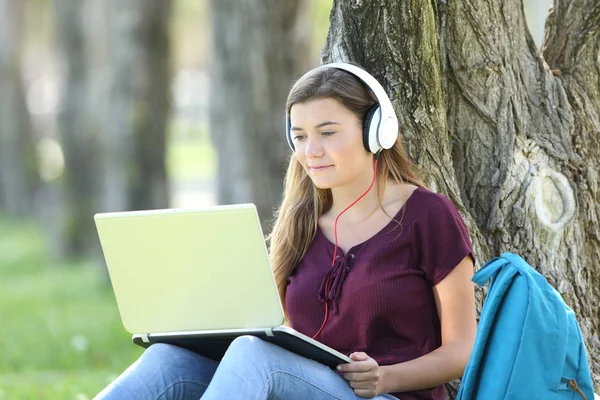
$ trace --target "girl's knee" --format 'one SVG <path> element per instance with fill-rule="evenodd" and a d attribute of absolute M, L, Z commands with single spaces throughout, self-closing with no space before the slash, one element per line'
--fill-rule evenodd
<path fill-rule="evenodd" d="M 156 359 L 170 358 L 174 356 L 179 353 L 183 349 L 177 346 L 169 344 L 163 343 L 155 343 L 146 349 L 143 356 L 149 357 L 158 358 Z"/>
<path fill-rule="evenodd" d="M 155 366 L 170 366 L 175 367 L 179 366 L 183 367 L 194 360 L 199 357 L 197 354 L 179 346 L 163 343 L 155 343 L 146 349 L 142 357 L 143 362 L 151 364 Z"/>
<path fill-rule="evenodd" d="M 263 372 L 284 367 L 291 362 L 300 357 L 288 351 L 277 345 L 253 336 L 241 336 L 233 340 L 223 358 L 223 361 L 237 365 L 245 365 L 250 368 L 262 370 Z"/>
<path fill-rule="evenodd" d="M 231 362 L 235 364 L 241 362 L 250 360 L 253 362 L 248 365 L 268 364 L 273 359 L 275 350 L 273 348 L 279 349 L 279 347 L 263 340 L 257 337 L 247 335 L 238 337 L 232 341 L 225 354 L 222 361 Z"/>
<path fill-rule="evenodd" d="M 240 336 L 233 340 L 228 349 L 227 352 L 250 354 L 258 353 L 263 354 L 268 349 L 271 344 L 262 340 L 257 337 L 249 335 Z"/>
<path fill-rule="evenodd" d="M 161 380 L 168 382 L 177 382 L 181 380 L 188 380 L 201 383 L 207 385 L 210 381 L 218 365 L 216 361 L 204 357 L 194 352 L 178 346 L 160 343 L 155 343 L 148 348 L 140 359 L 140 368 L 146 370 L 148 375 L 158 374 Z"/>

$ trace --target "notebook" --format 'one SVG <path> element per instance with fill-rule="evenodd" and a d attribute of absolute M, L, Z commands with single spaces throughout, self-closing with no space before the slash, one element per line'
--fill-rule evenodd
<path fill-rule="evenodd" d="M 347 356 L 284 325 L 284 315 L 282 305 L 278 294 L 256 208 L 253 204 L 239 204 L 198 209 L 173 209 L 95 214 L 94 218 L 122 322 L 135 344 L 146 348 L 155 343 L 168 343 L 184 347 L 217 361 L 221 359 L 232 340 L 241 335 L 252 335 L 334 368 L 341 363 L 352 362 Z"/>

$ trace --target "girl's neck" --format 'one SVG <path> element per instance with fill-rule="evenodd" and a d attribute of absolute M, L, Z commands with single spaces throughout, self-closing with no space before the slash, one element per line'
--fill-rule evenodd
<path fill-rule="evenodd" d="M 380 206 L 380 201 L 377 181 L 369 191 L 369 192 L 345 212 L 343 218 L 350 221 L 359 221 L 367 218 L 375 212 Z M 347 188 L 336 188 L 332 189 L 332 196 L 333 200 L 330 212 L 334 218 L 362 195 L 368 189 L 368 184 L 359 189 L 355 188 L 351 189 Z"/>

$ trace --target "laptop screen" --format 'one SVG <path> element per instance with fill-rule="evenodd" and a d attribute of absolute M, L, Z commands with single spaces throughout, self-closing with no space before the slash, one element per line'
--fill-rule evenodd
<path fill-rule="evenodd" d="M 269 263 L 268 256 L 256 208 L 252 203 L 226 206 L 216 206 L 203 209 L 178 209 L 96 214 L 94 218 L 123 324 L 126 330 L 133 334 L 275 327 L 283 323 L 283 311 Z"/>

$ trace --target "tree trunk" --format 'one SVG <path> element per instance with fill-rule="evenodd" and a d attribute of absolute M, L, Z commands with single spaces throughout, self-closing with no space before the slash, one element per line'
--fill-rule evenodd
<path fill-rule="evenodd" d="M 36 193 L 39 186 L 39 178 L 35 153 L 35 143 L 32 132 L 31 122 L 26 105 L 23 83 L 21 79 L 21 54 L 23 46 L 22 29 L 24 18 L 24 3 L 19 0 L 0 0 L 0 206 L 10 213 L 15 215 L 22 216 L 30 213 L 34 210 Z"/>
<path fill-rule="evenodd" d="M 85 26 L 85 6 L 89 3 L 78 0 L 55 0 L 54 4 L 57 20 L 58 42 L 64 58 L 64 87 L 62 93 L 62 108 L 58 118 L 59 136 L 65 159 L 64 175 L 59 183 L 63 203 L 56 216 L 59 222 L 59 240 L 52 239 L 61 249 L 56 253 L 62 257 L 79 257 L 86 256 L 97 248 L 93 214 L 97 210 L 99 178 L 98 130 L 90 123 L 89 82 L 87 55 L 89 50 Z"/>
<path fill-rule="evenodd" d="M 169 107 L 169 68 L 168 23 L 170 2 L 142 0 L 109 3 L 89 0 L 85 2 L 69 0 L 55 0 L 60 43 L 66 58 L 66 86 L 59 126 L 65 159 L 64 194 L 65 201 L 62 221 L 62 256 L 77 256 L 98 255 L 98 244 L 93 218 L 95 212 L 161 208 L 169 206 L 165 162 L 166 124 Z"/>
<path fill-rule="evenodd" d="M 309 53 L 310 47 L 309 10 L 310 2 L 306 0 L 213 0 L 211 14 L 213 45 L 213 57 L 210 72 L 210 132 L 218 154 L 218 203 L 252 202 L 256 204 L 265 232 L 269 231 L 274 208 L 281 201 L 282 181 L 290 152 L 285 139 L 285 101 L 290 85 L 310 66 Z"/>
<path fill-rule="evenodd" d="M 354 61 L 364 66 L 382 82 L 395 104 L 408 154 L 427 174 L 428 186 L 453 200 L 462 212 L 471 234 L 479 264 L 507 250 L 519 254 L 546 276 L 576 313 L 585 338 L 595 383 L 600 383 L 600 224 L 600 193 L 598 189 L 600 165 L 600 71 L 597 60 L 600 43 L 600 4 L 595 0 L 574 0 L 565 4 L 557 1 L 547 24 L 544 55 L 550 67 L 539 52 L 526 26 L 521 1 L 468 0 L 431 2 L 427 0 L 350 2 L 334 0 L 328 39 L 323 52 L 323 62 Z M 449 385 L 450 397 L 454 398 L 456 385 Z"/>
<path fill-rule="evenodd" d="M 104 202 L 103 209 L 113 211 L 164 208 L 168 206 L 168 188 L 165 163 L 166 143 L 166 126 L 170 105 L 170 80 L 168 27 L 171 1 L 136 0 L 123 2 L 119 0 L 114 0 L 109 2 L 108 37 L 109 80 L 107 112 L 104 119 L 101 137 Z"/>

